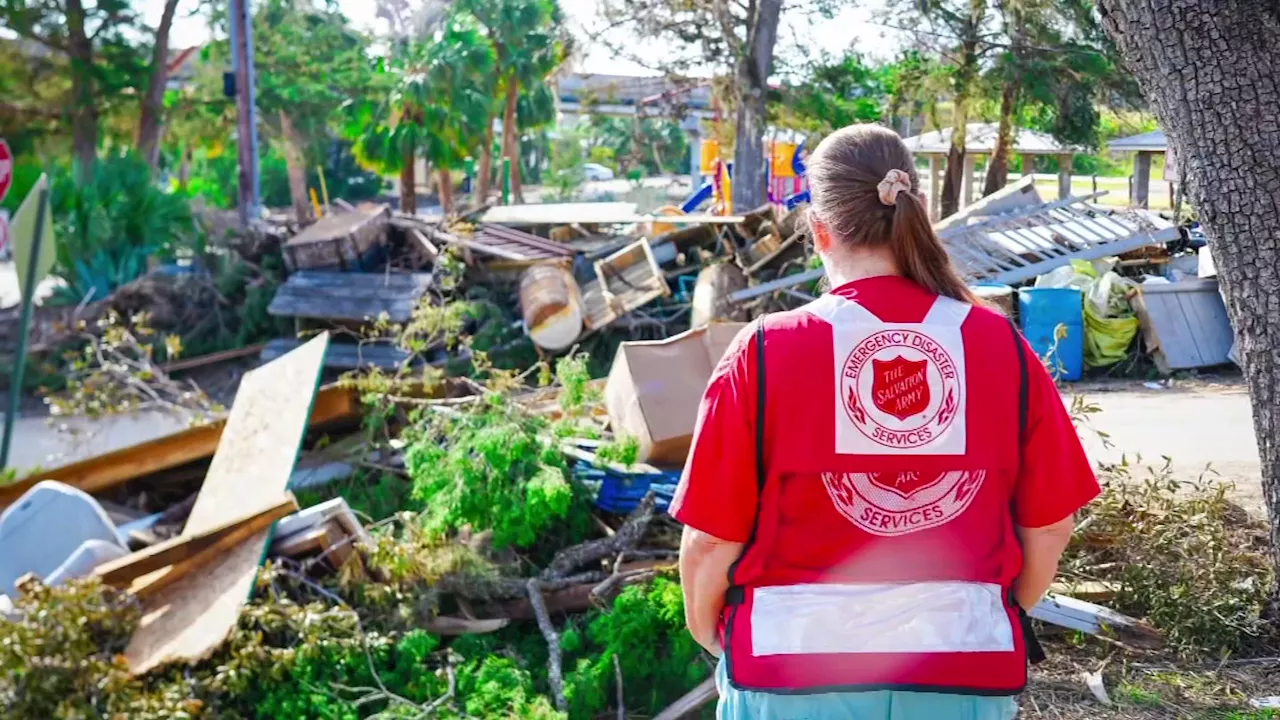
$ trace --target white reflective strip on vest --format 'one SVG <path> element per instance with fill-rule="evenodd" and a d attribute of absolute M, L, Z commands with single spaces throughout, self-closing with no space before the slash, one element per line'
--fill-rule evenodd
<path fill-rule="evenodd" d="M 751 618 L 752 651 L 754 656 L 863 653 L 938 653 L 1011 652 L 1015 649 L 1013 631 L 999 585 L 963 582 L 930 582 L 907 584 L 807 584 L 755 588 Z"/>

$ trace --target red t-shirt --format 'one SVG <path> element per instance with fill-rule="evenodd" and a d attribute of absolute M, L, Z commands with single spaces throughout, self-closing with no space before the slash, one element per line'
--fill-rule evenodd
<path fill-rule="evenodd" d="M 747 542 L 755 522 L 758 499 L 756 473 L 756 355 L 754 339 L 756 326 L 752 323 L 735 339 L 715 369 L 701 404 L 690 455 L 670 510 L 678 521 L 726 541 Z M 1066 518 L 1092 500 L 1100 491 L 1095 476 L 1053 380 L 1030 348 L 1020 341 L 1028 365 L 1027 423 L 1009 505 L 1016 526 L 1041 528 Z M 765 318 L 768 348 L 781 348 L 789 358 L 799 357 L 813 365 L 813 373 L 792 373 L 780 378 L 771 364 L 767 369 L 769 398 L 806 394 L 823 395 L 831 392 L 831 369 L 835 361 L 830 332 L 815 331 L 811 315 L 804 308 Z M 982 348 L 1009 347 L 1013 341 L 1008 323 L 987 309 L 974 307 L 962 325 L 968 365 L 969 396 L 981 400 L 984 386 L 1010 397 L 1016 393 L 1020 375 L 1006 364 L 983 362 Z M 887 323 L 921 323 L 937 298 L 907 279 L 887 276 L 858 280 L 835 290 L 833 294 L 855 302 Z M 830 400 L 816 396 L 813 412 L 771 418 L 770 422 L 811 423 L 814 437 L 831 437 Z M 969 421 L 968 433 L 1017 432 L 1016 424 L 999 426 Z M 811 452 L 813 448 L 776 446 L 766 443 L 770 453 Z"/>

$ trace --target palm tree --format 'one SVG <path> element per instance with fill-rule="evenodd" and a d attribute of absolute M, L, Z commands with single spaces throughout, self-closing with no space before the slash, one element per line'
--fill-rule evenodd
<path fill-rule="evenodd" d="M 451 173 L 482 140 L 493 93 L 486 80 L 493 75 L 493 49 L 470 17 L 460 12 L 451 15 L 434 35 L 420 40 L 401 39 L 393 46 L 390 58 L 378 60 L 375 76 L 381 102 L 359 104 L 350 109 L 349 135 L 355 139 L 357 156 L 387 172 L 400 171 L 402 212 L 416 213 L 416 160 L 423 156 L 440 173 L 442 206 L 446 214 L 452 211 Z"/>
<path fill-rule="evenodd" d="M 500 106 L 503 113 L 501 156 L 511 159 L 511 187 L 517 201 L 522 201 L 520 174 L 518 130 L 521 124 L 518 118 L 518 105 L 522 91 L 545 83 L 547 78 L 564 60 L 567 45 L 562 32 L 562 14 L 557 0 L 461 0 L 458 6 L 473 15 L 483 27 L 494 52 L 496 63 L 494 84 L 501 92 L 502 104 L 493 103 L 486 128 L 490 128 Z M 492 137 L 488 134 L 489 141 L 483 144 L 480 166 L 479 198 L 483 202 L 489 190 L 492 167 Z"/>

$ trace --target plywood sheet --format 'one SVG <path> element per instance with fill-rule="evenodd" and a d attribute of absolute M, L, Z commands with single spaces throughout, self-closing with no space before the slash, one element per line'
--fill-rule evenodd
<path fill-rule="evenodd" d="M 247 374 L 241 383 L 207 475 L 182 534 L 210 531 L 252 510 L 267 506 L 285 494 L 307 423 L 329 340 L 327 332 L 286 356 Z M 143 618 L 125 653 L 133 671 L 139 674 L 170 660 L 199 660 L 226 638 L 251 590 L 271 530 L 265 530 L 232 549 L 200 571 L 184 577 L 144 602 Z"/>

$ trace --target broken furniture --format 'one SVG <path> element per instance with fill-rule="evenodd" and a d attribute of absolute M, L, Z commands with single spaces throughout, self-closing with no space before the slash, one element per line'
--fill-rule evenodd
<path fill-rule="evenodd" d="M 53 481 L 43 481 L 34 485 L 0 515 L 0 596 L 14 594 L 17 579 L 31 572 L 48 585 L 57 585 L 66 580 L 87 575 L 101 563 L 128 555 L 129 549 L 120 537 L 116 527 L 102 507 L 88 494 L 76 488 Z"/>
<path fill-rule="evenodd" d="M 1160 372 L 1167 375 L 1177 370 L 1221 365 L 1230 362 L 1234 338 L 1231 324 L 1216 279 L 1189 279 L 1171 283 L 1149 282 L 1139 285 L 1139 293 L 1130 300 L 1140 321 L 1145 344 Z"/>
<path fill-rule="evenodd" d="M 292 274 L 278 290 L 267 311 L 273 316 L 294 318 L 300 334 L 305 325 L 321 320 L 330 325 L 358 327 L 384 315 L 393 323 L 408 323 L 421 299 L 431 287 L 432 275 L 423 273 L 357 273 L 302 271 Z M 358 344 L 334 343 L 327 359 L 328 367 L 347 369 L 369 366 L 395 368 L 409 356 L 404 352 L 387 344 L 367 343 Z M 301 345 L 298 339 L 286 338 L 270 341 L 260 354 L 263 360 L 273 360 Z"/>
<path fill-rule="evenodd" d="M 691 443 L 700 402 L 715 367 L 745 323 L 714 323 L 661 341 L 623 342 L 618 349 L 605 387 L 605 403 L 614 433 L 618 436 L 634 436 L 639 442 L 638 460 L 662 467 L 683 466 Z"/>
<path fill-rule="evenodd" d="M 387 228 L 391 213 L 388 206 L 365 204 L 351 211 L 326 215 L 287 241 L 282 247 L 286 268 L 291 272 L 301 270 L 374 270 L 385 251 Z"/>
<path fill-rule="evenodd" d="M 581 287 L 585 327 L 590 330 L 599 329 L 658 298 L 671 295 L 660 266 L 648 241 L 643 238 L 594 263 L 595 279 Z"/>

